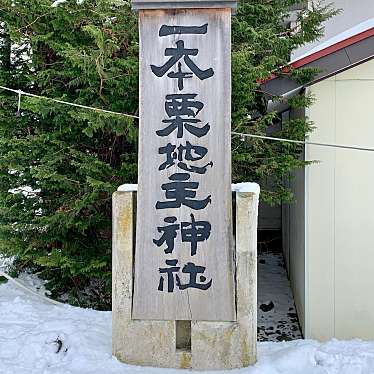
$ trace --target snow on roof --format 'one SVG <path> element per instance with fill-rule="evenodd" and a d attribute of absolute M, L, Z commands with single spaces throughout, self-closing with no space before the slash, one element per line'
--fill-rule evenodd
<path fill-rule="evenodd" d="M 119 186 L 117 190 L 117 191 L 122 192 L 137 192 L 138 188 L 138 185 L 136 184 L 124 184 L 120 186 Z"/>
<path fill-rule="evenodd" d="M 260 194 L 260 186 L 256 183 L 249 182 L 246 182 L 242 183 L 232 184 L 232 191 L 235 192 L 250 192 L 254 193 L 258 195 Z"/>
<path fill-rule="evenodd" d="M 290 62 L 291 64 L 301 60 L 316 53 L 317 53 L 334 45 L 348 39 L 374 28 L 374 18 L 371 18 L 359 24 L 323 42 L 310 50 L 303 55 L 299 56 Z"/>

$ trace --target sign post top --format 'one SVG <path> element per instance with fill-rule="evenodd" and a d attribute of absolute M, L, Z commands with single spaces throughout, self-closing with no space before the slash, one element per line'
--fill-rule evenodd
<path fill-rule="evenodd" d="M 237 0 L 132 0 L 132 7 L 134 10 L 169 9 L 189 9 L 194 8 L 196 9 L 201 8 L 205 9 L 224 8 L 230 8 L 234 11 L 237 7 Z"/>

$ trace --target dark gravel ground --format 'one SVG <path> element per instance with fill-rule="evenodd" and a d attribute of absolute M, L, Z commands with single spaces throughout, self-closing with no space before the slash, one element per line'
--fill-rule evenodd
<path fill-rule="evenodd" d="M 260 252 L 258 256 L 258 341 L 288 341 L 302 338 L 292 293 L 286 271 L 282 254 L 272 251 Z"/>

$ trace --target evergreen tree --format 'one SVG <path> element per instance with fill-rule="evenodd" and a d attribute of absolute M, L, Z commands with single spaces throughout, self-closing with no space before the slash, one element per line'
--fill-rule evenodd
<path fill-rule="evenodd" d="M 287 74 L 300 82 L 308 82 L 317 71 L 310 69 L 293 70 L 288 64 L 292 51 L 306 43 L 314 41 L 323 35 L 322 22 L 338 13 L 329 5 L 322 5 L 314 1 L 283 0 L 259 1 L 245 0 L 241 2 L 237 14 L 233 19 L 233 51 L 232 55 L 233 75 L 233 99 L 232 131 L 260 135 L 269 135 L 268 130 L 280 123 L 280 114 L 267 111 L 268 94 L 262 91 L 259 82 L 268 79 L 271 73 Z M 261 186 L 261 199 L 272 205 L 293 200 L 292 192 L 284 186 L 284 179 L 289 177 L 291 171 L 309 164 L 299 158 L 303 146 L 295 144 L 276 142 L 233 135 L 233 181 L 257 181 Z M 303 141 L 313 127 L 309 120 L 297 118 L 282 122 L 282 131 L 272 132 L 272 136 Z M 291 108 L 296 109 L 309 106 L 313 102 L 313 97 L 306 97 L 302 92 L 288 101 Z M 289 12 L 293 8 L 300 9 L 296 22 L 288 24 Z M 284 98 L 270 97 L 275 102 Z M 287 73 L 284 68 L 288 66 Z"/>
<path fill-rule="evenodd" d="M 137 182 L 137 120 L 118 115 L 111 115 L 67 106 L 49 100 L 23 97 L 21 114 L 17 116 L 17 95 L 0 90 L 0 253 L 15 256 L 17 269 L 32 268 L 49 281 L 48 286 L 55 298 L 68 291 L 71 303 L 106 308 L 110 307 L 111 251 L 111 195 L 121 183 Z M 128 0 L 67 0 L 52 8 L 52 0 L 0 0 L 0 85 L 66 101 L 122 113 L 138 114 L 138 41 L 137 16 L 132 11 Z M 233 19 L 233 130 L 262 134 L 277 120 L 277 113 L 266 113 L 265 97 L 259 88 L 259 79 L 265 79 L 274 71 L 287 64 L 291 50 L 318 37 L 321 33 L 321 22 L 332 14 L 330 9 L 319 6 L 300 12 L 298 29 L 290 30 L 284 21 L 291 6 L 298 4 L 298 0 L 241 0 L 237 15 Z M 282 178 L 295 168 L 304 165 L 298 158 L 300 147 L 255 140 L 244 141 L 233 137 L 233 174 L 236 181 L 247 180 L 263 182 L 269 176 L 275 177 L 276 189 L 262 194 L 265 201 L 276 202 L 291 196 L 282 185 Z M 281 135 L 293 139 L 304 139 L 310 128 L 309 122 L 298 120 L 285 125 Z M 297 105 L 307 104 L 308 100 L 294 100 Z M 255 121 L 247 119 L 255 113 L 260 115 Z"/>

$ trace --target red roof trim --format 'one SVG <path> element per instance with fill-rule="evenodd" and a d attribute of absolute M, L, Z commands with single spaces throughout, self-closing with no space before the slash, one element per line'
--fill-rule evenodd
<path fill-rule="evenodd" d="M 324 57 L 344 48 L 361 41 L 374 35 L 374 28 L 372 28 L 352 36 L 314 53 L 305 57 L 295 61 L 290 64 L 292 67 L 297 68 L 304 66 L 323 57 Z"/>
<path fill-rule="evenodd" d="M 374 27 L 357 34 L 323 49 L 291 63 L 289 64 L 294 68 L 299 68 L 319 59 L 329 55 L 335 52 L 354 44 L 370 37 L 374 36 Z M 262 84 L 278 77 L 277 73 L 272 73 L 268 78 L 260 80 L 259 78 L 258 83 Z M 289 72 L 289 68 L 285 67 L 281 69 L 285 73 Z"/>

